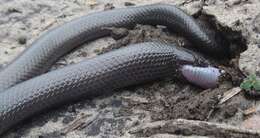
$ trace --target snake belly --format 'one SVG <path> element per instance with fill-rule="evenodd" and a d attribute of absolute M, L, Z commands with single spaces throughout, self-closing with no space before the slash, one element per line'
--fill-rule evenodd
<path fill-rule="evenodd" d="M 19 56 L 0 72 L 0 92 L 23 81 L 39 75 L 47 71 L 60 57 L 84 43 L 110 34 L 110 31 L 103 28 L 110 27 L 132 27 L 137 24 L 164 25 L 169 29 L 180 34 L 190 41 L 198 50 L 212 56 L 219 56 L 223 58 L 229 52 L 228 48 L 218 44 L 215 39 L 207 35 L 196 22 L 193 18 L 178 8 L 172 5 L 160 4 L 155 4 L 143 6 L 119 9 L 94 13 L 75 19 L 63 25 L 53 29 L 44 34 Z"/>

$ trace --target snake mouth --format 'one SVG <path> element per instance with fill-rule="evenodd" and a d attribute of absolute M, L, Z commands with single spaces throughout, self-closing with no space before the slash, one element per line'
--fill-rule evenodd
<path fill-rule="evenodd" d="M 221 70 L 217 68 L 209 66 L 207 67 L 200 67 L 189 65 L 185 65 L 181 67 L 181 72 L 185 79 L 189 81 L 191 83 L 201 87 L 205 89 L 211 88 L 215 88 L 217 87 L 219 83 L 219 78 L 226 72 L 223 70 Z"/>

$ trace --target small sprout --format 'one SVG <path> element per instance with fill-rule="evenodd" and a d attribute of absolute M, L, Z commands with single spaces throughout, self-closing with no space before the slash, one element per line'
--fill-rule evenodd
<path fill-rule="evenodd" d="M 258 79 L 257 78 L 255 74 L 253 74 L 249 75 L 241 84 L 240 87 L 245 90 L 248 91 L 254 90 L 256 91 L 260 91 L 260 80 Z"/>

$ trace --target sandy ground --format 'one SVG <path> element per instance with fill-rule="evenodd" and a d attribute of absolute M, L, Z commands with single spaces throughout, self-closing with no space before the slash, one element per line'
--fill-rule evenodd
<path fill-rule="evenodd" d="M 135 137 L 136 135 L 128 132 L 132 129 L 156 121 L 165 121 L 180 118 L 225 123 L 238 126 L 243 125 L 244 120 L 251 117 L 242 114 L 249 108 L 258 106 L 259 102 L 244 97 L 243 93 L 239 93 L 223 104 L 219 105 L 219 99 L 225 92 L 234 87 L 229 83 L 225 83 L 218 88 L 213 90 L 202 90 L 186 83 L 182 83 L 172 80 L 159 80 L 156 82 L 122 90 L 114 94 L 92 99 L 88 99 L 75 103 L 66 105 L 27 120 L 19 125 L 4 136 L 5 138 L 20 137 L 84 137 L 88 136 L 95 137 Z M 248 49 L 237 58 L 239 62 L 238 66 L 245 74 L 254 73 L 260 75 L 260 23 L 260 11 L 259 13 L 260 2 L 256 0 L 230 0 L 226 1 L 216 0 L 209 0 L 204 2 L 193 0 L 189 1 L 181 0 L 164 1 L 162 0 L 124 0 L 120 1 L 116 0 L 59 0 L 55 1 L 49 0 L 1 0 L 0 5 L 0 68 L 4 66 L 13 59 L 42 34 L 49 29 L 62 24 L 80 16 L 93 12 L 136 5 L 142 5 L 161 2 L 176 5 L 195 17 L 205 17 L 206 21 L 214 26 L 212 29 L 221 33 L 222 35 L 236 46 L 243 46 L 247 45 Z M 127 30 L 127 36 L 118 40 L 108 37 L 91 42 L 78 49 L 59 61 L 52 69 L 61 67 L 67 64 L 72 64 L 94 56 L 101 52 L 129 44 L 146 41 L 158 40 L 177 43 L 179 45 L 190 45 L 186 41 L 160 27 L 142 26 L 138 26 L 132 30 Z M 153 137 L 171 137 L 179 135 L 183 133 L 165 134 L 158 132 Z"/>

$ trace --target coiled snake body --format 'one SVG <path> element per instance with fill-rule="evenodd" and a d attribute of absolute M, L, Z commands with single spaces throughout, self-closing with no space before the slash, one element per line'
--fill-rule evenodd
<path fill-rule="evenodd" d="M 202 52 L 216 56 L 219 54 L 224 55 L 228 55 L 228 48 L 218 45 L 215 40 L 209 37 L 196 23 L 193 18 L 174 6 L 161 4 L 150 5 L 137 7 L 100 12 L 84 16 L 67 23 L 48 32 L 35 41 L 30 48 L 29 48 L 0 72 L 0 134 L 1 134 L 19 122 L 35 114 L 43 111 L 47 109 L 67 102 L 76 100 L 82 97 L 95 96 L 127 86 L 141 83 L 161 78 L 172 76 L 178 76 L 205 88 L 216 87 L 218 78 L 221 74 L 219 70 L 213 67 L 207 67 L 211 64 L 205 59 L 199 55 L 183 48 L 179 48 L 172 45 L 155 42 L 150 42 L 133 45 L 101 55 L 74 65 L 72 65 L 44 74 L 50 67 L 54 63 L 62 56 L 83 43 L 111 34 L 103 27 L 130 27 L 137 24 L 164 25 L 171 30 L 179 33 L 190 41 Z"/>

